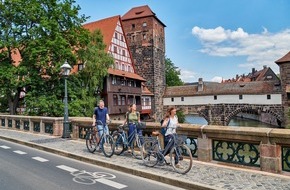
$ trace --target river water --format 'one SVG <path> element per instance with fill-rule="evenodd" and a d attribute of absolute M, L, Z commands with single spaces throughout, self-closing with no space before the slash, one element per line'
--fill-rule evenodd
<path fill-rule="evenodd" d="M 277 127 L 272 125 L 260 122 L 255 120 L 247 119 L 236 117 L 234 117 L 230 122 L 228 126 L 232 126 L 247 127 L 260 127 L 273 128 L 277 128 Z M 206 125 L 208 124 L 206 120 L 202 117 L 198 115 L 186 115 L 185 118 L 185 123 L 198 124 L 202 125 Z"/>

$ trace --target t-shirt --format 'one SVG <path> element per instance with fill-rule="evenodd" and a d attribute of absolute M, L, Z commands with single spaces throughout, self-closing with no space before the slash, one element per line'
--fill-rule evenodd
<path fill-rule="evenodd" d="M 129 124 L 130 123 L 137 123 L 139 120 L 139 112 L 132 113 L 128 112 L 127 115 Z"/>
<path fill-rule="evenodd" d="M 176 134 L 176 131 L 178 120 L 177 116 L 174 116 L 174 118 L 170 118 L 172 117 L 168 118 L 170 119 L 169 125 L 168 123 L 167 129 L 165 135 L 166 136 L 172 134 Z"/>
<path fill-rule="evenodd" d="M 102 121 L 103 124 L 106 124 L 106 114 L 108 114 L 107 108 L 105 106 L 102 110 L 100 107 L 96 107 L 94 111 L 94 115 L 96 115 L 96 121 L 98 120 Z"/>

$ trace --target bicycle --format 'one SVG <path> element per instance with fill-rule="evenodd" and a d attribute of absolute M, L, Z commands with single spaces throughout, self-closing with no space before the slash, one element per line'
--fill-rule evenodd
<path fill-rule="evenodd" d="M 141 159 L 141 151 L 143 136 L 140 136 L 137 131 L 137 124 L 133 132 L 128 136 L 125 130 L 124 131 L 124 126 L 120 125 L 118 128 L 118 131 L 116 131 L 112 134 L 115 144 L 115 151 L 114 151 L 116 155 L 121 155 L 122 153 L 130 148 L 131 150 L 131 154 L 137 159 Z M 135 151 L 136 144 L 140 151 L 139 152 Z M 145 126 L 146 125 L 142 126 L 145 127 Z M 129 142 L 128 140 L 129 138 Z"/>
<path fill-rule="evenodd" d="M 157 133 L 155 138 L 149 137 L 150 138 L 143 143 L 141 150 L 141 156 L 143 161 L 146 166 L 153 167 L 159 163 L 161 165 L 165 163 L 167 165 L 171 165 L 174 169 L 177 172 L 181 174 L 185 174 L 191 170 L 193 161 L 192 159 L 192 155 L 190 149 L 183 143 L 186 139 L 186 137 L 182 136 L 172 135 L 172 137 L 167 144 L 163 150 L 161 149 L 160 142 L 158 137 L 159 133 Z M 167 155 L 168 150 L 169 152 L 170 161 L 168 163 L 165 158 Z M 184 157 L 188 157 L 188 159 L 184 159 Z"/>
<path fill-rule="evenodd" d="M 86 137 L 86 145 L 89 152 L 93 153 L 97 150 L 98 146 L 99 148 L 103 153 L 106 157 L 111 157 L 114 153 L 114 145 L 115 145 L 113 137 L 109 134 L 104 131 L 105 125 L 99 120 L 97 120 L 97 125 L 102 125 L 103 127 L 102 129 L 98 130 L 97 131 L 97 127 L 94 127 L 93 130 L 88 131 Z M 99 131 L 103 131 L 102 135 L 99 139 L 97 136 Z"/>

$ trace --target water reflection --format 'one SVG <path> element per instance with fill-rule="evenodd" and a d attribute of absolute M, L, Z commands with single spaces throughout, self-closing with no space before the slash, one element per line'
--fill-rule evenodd
<path fill-rule="evenodd" d="M 235 117 L 230 121 L 229 126 L 233 126 L 248 127 L 260 127 L 273 128 L 277 128 L 277 126 L 275 126 L 268 124 L 253 120 L 243 118 Z M 206 125 L 208 124 L 206 120 L 202 117 L 198 115 L 186 115 L 185 118 L 185 122 L 188 123 L 195 124 Z"/>

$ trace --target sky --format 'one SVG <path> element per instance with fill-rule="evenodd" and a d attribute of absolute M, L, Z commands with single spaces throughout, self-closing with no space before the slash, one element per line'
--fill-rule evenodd
<path fill-rule="evenodd" d="M 122 16 L 132 8 L 145 5 L 148 5 L 158 18 L 166 25 L 165 32 L 166 59 L 168 57 L 181 72 L 180 79 L 185 82 L 197 82 L 200 77 L 205 81 L 210 81 L 219 82 L 223 79 L 229 79 L 234 78 L 238 75 L 247 74 L 251 72 L 253 68 L 260 70 L 265 66 L 269 67 L 277 74 L 279 74 L 279 68 L 275 62 L 290 51 L 290 0 L 177 0 L 102 0 L 76 0 L 76 4 L 80 5 L 81 8 L 80 13 L 90 17 L 86 22 L 92 22 L 105 18 L 118 15 Z"/>

